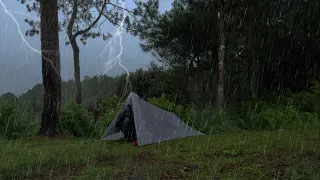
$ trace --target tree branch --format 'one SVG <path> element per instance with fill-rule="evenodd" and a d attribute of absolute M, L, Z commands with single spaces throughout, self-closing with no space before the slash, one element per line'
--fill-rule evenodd
<path fill-rule="evenodd" d="M 72 34 L 72 30 L 76 17 L 78 4 L 78 0 L 74 0 L 73 11 L 67 28 L 68 33 L 67 31 L 70 41 L 72 37 L 73 38 L 74 38 Z"/>
<path fill-rule="evenodd" d="M 121 26 L 120 24 L 116 23 L 113 19 L 109 17 L 105 14 L 103 13 L 102 15 L 110 22 L 114 25 L 119 26 Z M 122 26 L 124 28 L 129 31 L 130 29 L 128 27 L 124 26 Z"/>
<path fill-rule="evenodd" d="M 104 3 L 101 9 L 101 11 L 100 11 L 98 16 L 95 21 L 86 28 L 86 29 L 78 31 L 73 35 L 73 38 L 76 38 L 77 36 L 87 32 L 98 22 L 101 17 L 103 13 L 104 8 L 105 8 L 108 3 L 106 2 L 109 0 L 104 0 Z M 76 1 L 78 0 L 74 0 Z"/>
<path fill-rule="evenodd" d="M 126 11 L 132 15 L 134 15 L 134 12 L 125 8 L 123 8 L 117 5 L 110 2 L 107 4 L 109 4 L 117 8 L 124 9 L 122 10 Z"/>

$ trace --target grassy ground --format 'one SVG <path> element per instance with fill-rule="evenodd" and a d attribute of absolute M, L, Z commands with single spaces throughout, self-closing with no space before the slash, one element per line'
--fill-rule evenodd
<path fill-rule="evenodd" d="M 133 147 L 129 144 L 117 142 L 106 142 L 95 140 L 72 139 L 68 138 L 51 140 L 37 139 L 10 141 L 0 141 L 0 179 L 108 179 L 127 179 L 130 174 L 136 174 L 146 179 L 154 180 L 159 179 L 198 179 L 202 180 L 221 179 L 250 179 L 254 180 L 263 179 L 320 179 L 320 136 L 319 129 L 308 130 L 275 132 L 243 132 L 197 137 L 192 137 L 141 147 Z"/>

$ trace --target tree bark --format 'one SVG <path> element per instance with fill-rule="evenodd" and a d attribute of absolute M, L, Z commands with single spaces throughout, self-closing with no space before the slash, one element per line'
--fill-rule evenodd
<path fill-rule="evenodd" d="M 257 97 L 256 88 L 256 62 L 254 62 L 254 60 L 250 58 L 249 63 L 248 73 L 249 75 L 248 80 L 249 84 L 250 96 L 251 98 L 255 98 Z"/>
<path fill-rule="evenodd" d="M 224 70 L 225 52 L 225 22 L 223 12 L 219 12 L 219 17 L 218 15 L 219 21 L 218 19 L 219 37 L 219 41 L 218 60 L 218 76 L 217 91 L 217 95 L 216 102 L 218 111 L 219 110 L 223 110 L 224 108 Z"/>
<path fill-rule="evenodd" d="M 254 43 L 252 39 L 252 36 L 249 35 L 248 44 L 247 54 L 248 62 L 248 67 L 247 72 L 248 76 L 247 78 L 249 94 L 250 98 L 255 98 L 257 97 L 256 80 L 257 72 L 256 74 L 257 68 L 257 64 L 256 57 L 254 53 L 254 52 L 249 51 L 252 49 L 251 46 L 253 47 L 252 43 L 253 44 Z M 250 34 L 252 34 L 251 32 L 250 30 Z"/>
<path fill-rule="evenodd" d="M 78 5 L 78 1 L 76 0 L 74 0 L 73 10 L 72 13 L 67 29 L 67 34 L 71 45 L 73 50 L 74 69 L 74 77 L 76 85 L 75 98 L 76 103 L 80 105 L 82 105 L 82 93 L 81 89 L 80 70 L 80 54 L 79 56 L 80 51 L 76 41 L 76 37 L 78 37 L 73 34 L 73 28 L 78 11 L 77 12 Z"/>
<path fill-rule="evenodd" d="M 76 103 L 82 106 L 82 91 L 80 75 L 80 51 L 76 41 L 76 39 L 72 38 L 70 41 L 71 45 L 72 45 L 74 61 L 74 75 L 76 86 L 76 92 L 75 99 Z"/>
<path fill-rule="evenodd" d="M 40 21 L 41 35 L 42 66 L 42 74 L 44 89 L 45 90 L 44 97 L 43 114 L 42 112 L 41 127 L 39 133 L 40 136 L 53 136 L 57 131 L 58 121 L 61 102 L 61 87 L 60 64 L 59 39 L 58 28 L 58 0 L 40 0 L 40 11 L 41 17 Z"/>

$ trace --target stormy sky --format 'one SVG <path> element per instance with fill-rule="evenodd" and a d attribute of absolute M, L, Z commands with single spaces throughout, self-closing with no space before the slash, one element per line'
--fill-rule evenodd
<path fill-rule="evenodd" d="M 17 94 L 21 94 L 31 88 L 35 85 L 42 82 L 41 69 L 41 58 L 39 54 L 30 50 L 23 41 L 20 35 L 16 24 L 9 15 L 6 14 L 1 4 L 0 5 L 0 19 L 1 23 L 0 28 L 0 94 L 7 92 L 11 92 Z M 104 49 L 108 41 L 104 41 L 100 39 L 96 39 L 94 40 L 88 40 L 85 46 L 79 43 L 80 51 L 81 76 L 82 78 L 86 75 L 90 76 L 104 73 L 106 69 L 104 65 L 108 59 L 108 51 L 104 52 L 99 58 L 99 56 Z M 123 53 L 121 57 L 123 65 L 127 67 L 129 71 L 133 71 L 138 68 L 146 68 L 154 58 L 149 54 L 144 53 L 140 50 L 138 38 L 132 36 L 124 32 L 123 35 Z M 0 0 L 5 5 L 7 10 L 13 15 L 19 24 L 20 31 L 24 34 L 29 27 L 30 26 L 24 22 L 24 18 L 33 19 L 37 18 L 35 14 L 31 14 L 26 11 L 25 5 L 20 4 L 18 0 Z M 64 80 L 73 79 L 73 59 L 71 46 L 65 46 L 65 33 L 60 33 L 61 72 L 62 78 Z M 40 49 L 40 37 L 38 36 L 30 37 L 24 36 L 30 46 L 36 49 Z M 171 7 L 171 0 L 161 0 L 160 7 L 161 12 Z M 117 31 L 110 23 L 106 23 L 100 28 L 104 28 L 106 32 L 113 34 Z M 115 67 L 106 74 L 110 75 L 114 75 L 125 72 L 119 67 Z M 134 7 L 132 0 L 127 0 L 125 3 L 126 7 L 130 9 Z M 117 51 L 118 46 L 114 49 Z"/>

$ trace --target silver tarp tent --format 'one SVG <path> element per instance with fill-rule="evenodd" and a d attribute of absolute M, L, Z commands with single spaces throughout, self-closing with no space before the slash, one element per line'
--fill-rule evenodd
<path fill-rule="evenodd" d="M 204 134 L 193 129 L 186 124 L 181 120 L 173 113 L 166 111 L 151 104 L 138 97 L 138 95 L 134 93 L 130 93 L 125 103 L 126 104 L 130 104 L 132 107 L 138 145 L 141 146 L 158 142 L 164 141 L 191 136 L 203 135 Z M 122 138 L 123 134 L 115 125 L 118 119 L 118 115 L 122 112 L 123 109 L 121 109 L 115 118 L 111 123 L 107 129 L 101 140 L 118 140 Z"/>

